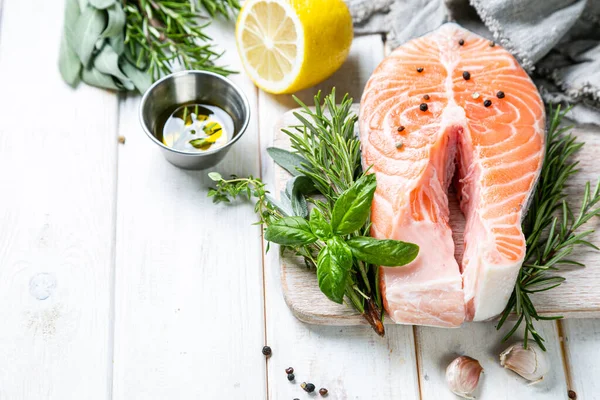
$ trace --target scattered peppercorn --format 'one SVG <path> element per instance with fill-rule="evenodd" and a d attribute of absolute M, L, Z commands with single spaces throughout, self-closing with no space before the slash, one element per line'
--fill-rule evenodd
<path fill-rule="evenodd" d="M 487 99 L 488 100 L 485 100 L 483 104 L 484 104 L 485 107 L 490 107 L 492 104 L 491 100 Z"/>
<path fill-rule="evenodd" d="M 421 111 L 427 111 L 428 109 L 428 105 L 425 103 L 421 103 L 420 106 L 419 105 Z"/>
<path fill-rule="evenodd" d="M 472 98 L 474 99 L 478 99 L 480 96 L 481 95 L 477 92 L 476 92 L 472 94 Z"/>
<path fill-rule="evenodd" d="M 489 45 L 490 47 L 494 47 L 495 46 L 495 42 L 494 41 L 490 41 Z"/>
<path fill-rule="evenodd" d="M 568 390 L 568 398 L 574 400 L 578 399 L 577 398 L 577 395 L 575 391 L 571 390 Z"/>
<path fill-rule="evenodd" d="M 319 394 L 322 396 L 327 396 L 328 392 L 329 391 L 325 388 L 320 388 L 319 390 Z"/>
<path fill-rule="evenodd" d="M 302 389 L 307 392 L 310 393 L 314 392 L 315 388 L 315 385 L 311 383 L 307 383 L 303 382 L 301 385 Z"/>
<path fill-rule="evenodd" d="M 287 376 L 288 381 L 294 381 L 295 379 L 295 375 L 293 373 L 289 373 Z"/>
<path fill-rule="evenodd" d="M 419 73 L 423 72 L 424 68 L 423 67 L 419 67 L 416 69 L 418 73 Z"/>
<path fill-rule="evenodd" d="M 424 100 L 429 100 L 430 98 L 431 97 L 427 94 L 426 93 L 423 97 Z"/>
<path fill-rule="evenodd" d="M 401 141 L 399 141 L 395 143 L 395 147 L 398 149 L 402 148 L 403 146 L 403 142 Z"/>
<path fill-rule="evenodd" d="M 293 367 L 290 367 L 286 368 L 285 372 L 287 373 L 285 374 L 292 374 L 294 371 Z"/>
<path fill-rule="evenodd" d="M 403 126 L 399 126 L 397 129 L 398 132 L 401 132 L 405 130 L 405 127 Z"/>
<path fill-rule="evenodd" d="M 464 40 L 462 39 L 461 38 L 458 42 L 460 46 L 463 46 L 464 44 Z"/>
<path fill-rule="evenodd" d="M 471 77 L 469 72 L 468 71 L 464 71 L 462 75 L 465 81 L 466 80 L 470 80 L 470 76 Z"/>
<path fill-rule="evenodd" d="M 268 357 L 271 356 L 272 352 L 272 349 L 268 346 L 264 346 L 262 349 L 262 354 Z"/>
<path fill-rule="evenodd" d="M 499 99 L 501 99 L 505 97 L 505 93 L 502 91 L 498 91 L 496 95 Z"/>

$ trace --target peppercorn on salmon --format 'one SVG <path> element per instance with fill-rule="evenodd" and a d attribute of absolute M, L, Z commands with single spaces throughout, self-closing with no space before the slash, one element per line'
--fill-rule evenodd
<path fill-rule="evenodd" d="M 382 268 L 380 276 L 385 309 L 396 323 L 457 327 L 465 320 L 485 320 L 497 316 L 504 308 L 510 296 L 525 255 L 525 241 L 520 224 L 543 164 L 545 112 L 538 91 L 526 73 L 506 50 L 452 23 L 448 23 L 426 36 L 410 41 L 397 49 L 381 62 L 367 83 L 362 99 L 359 119 L 363 165 L 376 174 L 378 184 L 372 208 L 372 235 L 377 238 L 389 238 L 417 243 L 421 252 L 410 265 L 394 268 Z M 465 249 L 462 259 L 456 261 L 449 219 L 448 188 L 454 181 L 466 223 L 464 235 Z"/>

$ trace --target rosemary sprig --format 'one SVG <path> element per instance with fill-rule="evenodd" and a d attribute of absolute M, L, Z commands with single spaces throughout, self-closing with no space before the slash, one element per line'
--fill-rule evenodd
<path fill-rule="evenodd" d="M 552 120 L 548 131 L 545 158 L 539 181 L 534 192 L 529 210 L 522 224 L 527 246 L 525 261 L 519 273 L 513 293 L 496 328 L 501 329 L 510 314 L 514 312 L 518 318 L 510 330 L 504 337 L 503 342 L 511 337 L 522 324 L 524 324 L 524 344 L 526 348 L 530 335 L 541 348 L 545 350 L 544 339 L 535 328 L 535 321 L 559 319 L 563 316 L 540 316 L 537 312 L 530 295 L 540 292 L 550 290 L 560 285 L 566 279 L 557 273 L 560 264 L 583 266 L 581 263 L 567 258 L 577 246 L 589 247 L 598 250 L 596 246 L 585 240 L 594 230 L 580 230 L 585 223 L 595 216 L 600 215 L 600 179 L 592 191 L 589 181 L 586 185 L 583 200 L 576 216 L 566 200 L 566 186 L 569 178 L 578 172 L 578 163 L 571 160 L 571 156 L 584 146 L 571 134 L 566 134 L 573 126 L 561 127 L 562 120 L 568 110 L 561 112 L 560 105 L 555 112 L 551 110 Z"/>
<path fill-rule="evenodd" d="M 211 38 L 206 34 L 205 29 L 210 23 L 209 19 L 198 14 L 198 8 L 201 4 L 212 17 L 216 13 L 227 15 L 228 10 L 240 8 L 236 0 L 197 0 L 171 0 L 167 1 L 149 0 L 138 0 L 123 3 L 126 16 L 125 39 L 126 51 L 125 55 L 139 70 L 147 70 L 154 81 L 164 74 L 169 74 L 177 64 L 186 69 L 198 69 L 211 71 L 225 75 L 234 72 L 227 68 L 215 64 L 222 54 L 216 50 Z"/>
<path fill-rule="evenodd" d="M 332 204 L 342 192 L 349 188 L 361 173 L 360 152 L 360 143 L 354 132 L 355 125 L 358 118 L 351 110 L 352 100 L 347 93 L 338 106 L 335 102 L 335 87 L 330 94 L 326 96 L 322 106 L 320 90 L 314 98 L 315 112 L 311 111 L 301 100 L 294 96 L 294 100 L 304 109 L 301 113 L 295 112 L 296 118 L 303 124 L 282 130 L 290 137 L 292 149 L 307 161 L 299 169 L 300 173 L 312 179 L 317 190 L 327 197 L 328 201 Z M 325 115 L 326 110 L 330 115 Z"/>

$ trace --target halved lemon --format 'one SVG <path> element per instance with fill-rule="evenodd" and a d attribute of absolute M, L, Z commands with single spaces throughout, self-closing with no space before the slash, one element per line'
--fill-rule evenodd
<path fill-rule="evenodd" d="M 353 37 L 352 19 L 345 3 L 341 0 L 248 0 L 244 5 L 239 15 L 236 26 L 236 42 L 244 68 L 255 84 L 265 91 L 273 93 L 291 93 L 314 85 L 326 79 L 340 67 L 348 55 Z"/>

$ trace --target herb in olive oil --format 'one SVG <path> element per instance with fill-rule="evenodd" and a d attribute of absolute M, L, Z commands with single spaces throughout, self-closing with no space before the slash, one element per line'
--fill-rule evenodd
<path fill-rule="evenodd" d="M 167 110 L 160 117 L 156 126 L 155 137 L 165 145 L 173 149 L 190 152 L 203 152 L 221 147 L 227 143 L 234 130 L 233 120 L 227 112 L 220 108 L 213 105 L 192 103 L 190 104 L 178 105 Z"/>

